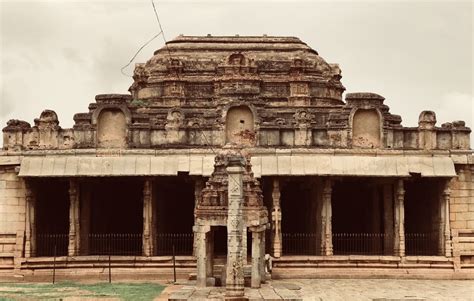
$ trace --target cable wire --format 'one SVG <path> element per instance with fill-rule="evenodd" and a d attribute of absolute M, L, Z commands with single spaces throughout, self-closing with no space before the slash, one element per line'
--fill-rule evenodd
<path fill-rule="evenodd" d="M 120 71 L 121 71 L 122 74 L 129 77 L 134 77 L 130 75 L 123 72 L 123 70 L 129 66 L 140 52 L 141 50 L 154 40 L 154 39 L 163 34 L 163 31 L 160 31 L 159 33 L 154 36 L 139 48 L 137 52 L 135 54 L 126 65 L 122 67 Z"/>
<path fill-rule="evenodd" d="M 171 52 L 168 46 L 164 31 L 159 18 L 156 7 L 154 3 L 154 0 L 150 0 L 153 7 L 154 13 L 159 27 L 160 33 L 157 35 L 162 35 L 163 40 L 165 44 L 166 49 L 170 60 L 171 62 L 172 58 Z M 206 142 L 205 142 L 209 147 L 216 157 L 218 155 L 208 140 L 205 134 L 201 131 L 200 132 L 201 136 L 203 137 Z M 232 177 L 231 177 L 236 184 L 241 188 L 242 188 L 240 184 Z M 176 73 L 178 80 L 180 80 L 179 72 Z"/>

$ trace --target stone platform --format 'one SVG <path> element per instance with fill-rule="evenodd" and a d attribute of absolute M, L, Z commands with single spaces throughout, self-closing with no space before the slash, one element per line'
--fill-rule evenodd
<path fill-rule="evenodd" d="M 287 282 L 283 283 L 263 284 L 260 289 L 245 288 L 245 295 L 244 300 L 303 300 L 298 292 L 302 287 Z M 192 285 L 180 285 L 172 287 L 168 287 L 163 294 L 163 300 L 206 300 L 210 299 L 221 300 L 225 300 L 225 287 L 214 287 L 198 288 Z"/>
<path fill-rule="evenodd" d="M 349 300 L 382 301 L 395 300 L 399 301 L 416 300 L 474 300 L 474 281 L 468 280 L 413 280 L 391 279 L 295 279 L 291 280 L 272 280 L 262 285 L 260 289 L 245 288 L 245 298 L 249 300 L 338 300 L 345 301 Z M 225 288 L 219 287 L 196 288 L 192 282 L 177 285 L 173 285 L 166 288 L 161 296 L 154 300 L 225 300 Z"/>

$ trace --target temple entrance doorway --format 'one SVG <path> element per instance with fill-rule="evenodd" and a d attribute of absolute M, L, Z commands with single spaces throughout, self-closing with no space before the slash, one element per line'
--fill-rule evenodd
<path fill-rule="evenodd" d="M 81 230 L 87 237 L 85 246 L 83 246 L 85 253 L 92 255 L 132 255 L 137 256 L 142 254 L 143 205 L 143 180 L 135 178 L 124 178 L 107 178 L 99 180 L 92 179 L 82 183 L 81 188 L 82 195 L 81 198 Z"/>
<path fill-rule="evenodd" d="M 383 186 L 374 179 L 368 178 L 345 178 L 334 183 L 332 197 L 332 229 L 333 249 L 334 255 L 383 255 L 392 252 L 387 242 L 393 240 L 389 232 L 385 233 L 384 224 L 384 215 Z"/>
<path fill-rule="evenodd" d="M 194 208 L 195 201 L 194 190 L 194 182 L 192 178 L 186 175 L 180 175 L 171 177 L 159 177 L 154 180 L 154 196 L 156 204 L 156 209 L 155 213 L 156 219 L 156 255 L 172 255 L 174 246 L 175 255 L 193 255 L 193 240 Z"/>
<path fill-rule="evenodd" d="M 405 182 L 405 245 L 406 255 L 425 255 L 429 256 L 436 255 L 440 255 L 438 247 L 440 240 L 440 203 L 445 181 L 439 179 L 420 178 Z"/>
<path fill-rule="evenodd" d="M 318 233 L 317 202 L 317 185 L 309 178 L 297 177 L 293 177 L 282 181 L 281 194 L 282 228 L 282 251 L 283 255 L 320 255 L 320 241 Z"/>
<path fill-rule="evenodd" d="M 46 178 L 36 180 L 32 183 L 32 187 L 35 193 L 36 199 L 36 252 L 35 256 L 66 256 L 68 252 L 69 213 L 69 182 L 65 180 L 50 179 Z"/>

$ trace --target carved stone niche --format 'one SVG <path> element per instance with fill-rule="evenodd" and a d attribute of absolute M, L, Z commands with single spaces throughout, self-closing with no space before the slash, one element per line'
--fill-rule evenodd
<path fill-rule="evenodd" d="M 419 128 L 425 130 L 429 130 L 434 129 L 435 126 L 437 121 L 435 112 L 431 111 L 424 111 L 420 113 L 419 118 L 418 125 L 419 123 Z"/>
<path fill-rule="evenodd" d="M 315 115 L 310 113 L 306 110 L 298 110 L 293 116 L 297 126 L 300 127 L 305 127 L 309 126 L 314 119 L 315 117 Z"/>
<path fill-rule="evenodd" d="M 309 96 L 309 86 L 307 82 L 291 82 L 290 85 L 290 96 L 292 97 L 305 96 Z"/>
<path fill-rule="evenodd" d="M 165 129 L 168 130 L 176 130 L 178 129 L 184 125 L 185 116 L 183 112 L 178 108 L 173 108 L 169 110 L 167 115 Z"/>
<path fill-rule="evenodd" d="M 252 111 L 246 106 L 243 105 L 231 107 L 227 112 L 226 117 L 226 142 L 241 145 L 251 146 L 255 145 L 256 139 L 255 125 L 254 118 Z"/>
<path fill-rule="evenodd" d="M 172 75 L 174 75 L 178 76 L 183 72 L 184 66 L 184 65 L 180 60 L 176 59 L 171 59 L 167 65 L 168 72 Z"/>
<path fill-rule="evenodd" d="M 169 97 L 178 97 L 180 98 L 185 96 L 185 89 L 184 84 L 183 82 L 175 81 L 171 81 L 169 82 L 165 82 L 164 87 L 164 95 L 162 96 Z"/>
<path fill-rule="evenodd" d="M 295 82 L 290 82 L 290 90 L 289 105 L 292 106 L 306 106 L 310 105 L 310 89 L 309 84 L 308 82 L 300 81 L 293 81 Z"/>
<path fill-rule="evenodd" d="M 108 108 L 101 110 L 97 120 L 97 137 L 98 147 L 105 148 L 125 148 L 127 144 L 127 123 L 125 115 L 121 109 L 115 108 Z"/>
<path fill-rule="evenodd" d="M 377 148 L 381 146 L 381 122 L 379 113 L 374 109 L 357 109 L 354 114 L 352 120 L 352 144 L 354 147 L 365 148 Z"/>

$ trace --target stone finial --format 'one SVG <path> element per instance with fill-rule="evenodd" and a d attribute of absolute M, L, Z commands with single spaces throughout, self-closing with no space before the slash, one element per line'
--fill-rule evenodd
<path fill-rule="evenodd" d="M 465 121 L 459 120 L 455 120 L 457 121 L 453 121 L 452 124 L 454 128 L 465 128 L 466 126 Z"/>
<path fill-rule="evenodd" d="M 437 120 L 436 119 L 436 114 L 432 111 L 422 111 L 419 116 L 419 122 L 418 120 L 419 128 L 422 129 L 433 129 L 435 126 Z"/>
<path fill-rule="evenodd" d="M 31 128 L 31 126 L 28 122 L 21 120 L 16 119 L 12 119 L 7 122 L 7 125 L 8 126 L 4 127 L 2 131 L 5 132 L 10 131 L 27 130 Z"/>
<path fill-rule="evenodd" d="M 59 121 L 56 113 L 52 110 L 44 110 L 41 114 L 39 118 L 34 119 L 35 126 L 41 129 L 52 128 L 50 129 L 55 129 L 59 127 Z"/>

